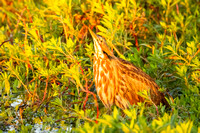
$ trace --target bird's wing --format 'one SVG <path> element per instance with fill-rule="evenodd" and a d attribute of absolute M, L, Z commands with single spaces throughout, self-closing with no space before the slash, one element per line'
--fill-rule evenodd
<path fill-rule="evenodd" d="M 161 94 L 158 90 L 159 88 L 158 86 L 152 78 L 140 69 L 135 66 L 132 64 L 122 59 L 118 59 L 118 61 L 116 64 L 118 69 L 117 73 L 118 77 L 117 79 L 118 79 L 119 86 L 117 89 L 118 94 L 116 94 L 116 98 L 118 102 L 126 100 L 126 101 L 128 100 L 131 105 L 134 104 L 136 104 L 138 102 L 143 102 L 144 100 L 145 99 L 138 95 L 138 92 L 146 90 L 150 90 L 151 95 L 155 95 L 156 99 L 152 101 L 156 101 L 160 102 L 161 98 Z M 126 102 L 124 102 L 124 107 L 128 106 Z M 123 99 L 125 100 L 122 100 Z"/>

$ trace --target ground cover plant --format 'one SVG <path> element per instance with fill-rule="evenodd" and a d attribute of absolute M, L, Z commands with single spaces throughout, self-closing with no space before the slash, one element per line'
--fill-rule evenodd
<path fill-rule="evenodd" d="M 39 1 L 33 0 L 29 0 L 25 1 L 21 0 L 1 0 L 0 5 L 0 132 L 6 131 L 13 132 L 27 132 L 39 130 L 62 132 L 170 132 L 200 132 L 200 59 L 200 2 L 197 0 L 163 0 L 159 1 L 155 0 L 121 0 L 96 1 L 88 0 L 43 0 Z M 92 64 L 94 51 L 92 38 L 88 31 L 88 27 L 105 38 L 111 50 L 113 50 L 116 56 L 131 62 L 139 67 L 153 78 L 160 87 L 162 92 L 166 93 L 166 97 L 172 108 L 167 110 L 163 105 L 158 106 L 158 113 L 155 106 L 146 107 L 143 102 L 132 106 L 128 109 L 123 111 L 114 106 L 109 110 L 105 108 L 97 96 L 93 80 L 93 73 Z M 149 94 L 141 93 L 144 97 Z"/>

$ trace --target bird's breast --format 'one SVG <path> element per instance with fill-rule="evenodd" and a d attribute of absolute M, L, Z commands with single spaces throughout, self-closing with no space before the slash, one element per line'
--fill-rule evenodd
<path fill-rule="evenodd" d="M 98 58 L 94 57 L 93 68 L 94 76 L 95 86 L 99 97 L 106 107 L 111 107 L 114 101 L 114 88 L 115 90 L 114 84 L 115 86 L 114 80 L 115 82 L 113 75 L 114 75 L 113 70 L 113 68 L 110 63 L 112 63 L 109 60 L 101 58 Z"/>

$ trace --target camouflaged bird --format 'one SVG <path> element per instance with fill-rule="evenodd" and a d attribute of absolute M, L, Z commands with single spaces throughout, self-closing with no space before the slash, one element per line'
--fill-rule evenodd
<path fill-rule="evenodd" d="M 165 104 L 165 105 L 169 106 L 169 105 L 165 98 L 163 93 L 159 91 L 159 87 L 152 78 L 140 69 L 129 62 L 114 56 L 113 52 L 111 52 L 107 45 L 105 41 L 102 37 L 98 36 L 89 29 L 93 39 L 95 52 L 94 54 L 93 67 L 95 85 L 97 92 L 98 96 L 105 106 L 105 107 L 109 108 L 114 104 L 122 109 L 125 109 L 129 107 L 129 105 L 137 104 L 139 102 L 143 102 L 146 100 L 137 93 L 145 90 L 149 92 L 150 92 L 150 100 L 149 104 L 153 104 L 158 105 L 161 103 Z"/>

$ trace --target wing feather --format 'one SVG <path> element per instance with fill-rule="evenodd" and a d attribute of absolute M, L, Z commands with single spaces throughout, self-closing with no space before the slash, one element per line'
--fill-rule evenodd
<path fill-rule="evenodd" d="M 133 104 L 137 104 L 137 102 L 143 102 L 145 99 L 138 95 L 138 92 L 145 90 L 150 90 L 151 97 L 153 102 L 155 102 L 155 104 L 159 104 L 162 100 L 164 97 L 164 95 L 158 90 L 159 88 L 158 86 L 153 79 L 139 68 L 138 68 L 132 64 L 122 59 L 118 58 L 116 63 L 117 67 L 114 67 L 119 69 L 117 72 L 116 70 L 118 77 L 117 77 L 119 85 L 118 91 L 120 92 L 116 95 L 117 103 L 115 104 L 123 104 L 124 108 L 127 108 L 128 106 L 127 100 L 131 105 Z"/>

